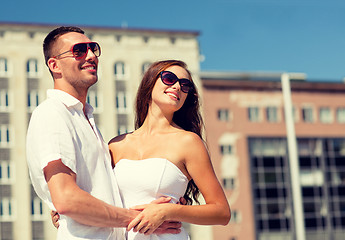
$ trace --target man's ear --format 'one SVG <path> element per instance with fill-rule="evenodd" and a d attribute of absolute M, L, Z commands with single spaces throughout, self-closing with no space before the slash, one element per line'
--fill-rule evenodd
<path fill-rule="evenodd" d="M 51 72 L 56 73 L 60 73 L 60 69 L 57 61 L 55 58 L 49 58 L 47 62 L 47 64 Z"/>

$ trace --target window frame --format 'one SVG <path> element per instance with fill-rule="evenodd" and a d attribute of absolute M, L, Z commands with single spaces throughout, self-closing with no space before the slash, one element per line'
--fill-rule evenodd
<path fill-rule="evenodd" d="M 129 110 L 128 105 L 128 96 L 127 92 L 123 91 L 117 91 L 115 95 L 115 106 L 118 113 L 128 113 Z"/>
<path fill-rule="evenodd" d="M 223 156 L 226 155 L 231 155 L 235 154 L 233 152 L 233 146 L 230 144 L 220 144 L 220 152 Z"/>
<path fill-rule="evenodd" d="M 0 148 L 3 147 L 10 147 L 12 145 L 13 141 L 13 130 L 11 126 L 7 124 L 1 124 L 0 127 Z M 1 140 L 3 139 L 7 139 L 5 141 Z"/>
<path fill-rule="evenodd" d="M 0 222 L 3 221 L 13 221 L 15 218 L 15 202 L 13 198 L 7 197 L 2 197 L 4 198 L 0 198 Z"/>
<path fill-rule="evenodd" d="M 11 108 L 12 97 L 11 92 L 7 89 L 0 89 L 0 111 L 8 112 Z"/>
<path fill-rule="evenodd" d="M 127 67 L 124 61 L 118 61 L 114 63 L 113 71 L 114 69 L 113 75 L 114 73 L 115 80 L 127 80 L 127 76 L 128 76 L 127 72 Z"/>
<path fill-rule="evenodd" d="M 279 122 L 279 110 L 277 106 L 267 106 L 266 109 L 266 120 L 271 123 L 275 123 Z"/>
<path fill-rule="evenodd" d="M 97 113 L 101 112 L 103 108 L 102 99 L 98 91 L 96 90 L 89 90 L 87 95 L 86 102 L 91 105 L 94 109 L 94 112 Z"/>
<path fill-rule="evenodd" d="M 119 124 L 117 129 L 118 135 L 120 135 L 124 134 L 128 132 L 128 128 L 127 125 L 121 124 Z"/>
<path fill-rule="evenodd" d="M 234 190 L 236 187 L 236 178 L 232 177 L 230 177 L 224 178 L 223 176 L 222 180 L 223 188 L 227 190 Z"/>
<path fill-rule="evenodd" d="M 0 160 L 0 185 L 3 184 L 8 184 L 13 182 L 15 178 L 14 173 L 15 175 L 15 171 L 14 166 L 15 166 L 11 161 L 7 160 Z"/>
<path fill-rule="evenodd" d="M 314 113 L 314 108 L 310 106 L 305 106 L 303 107 L 302 108 L 302 118 L 304 123 L 313 123 L 315 122 Z"/>
<path fill-rule="evenodd" d="M 336 119 L 338 123 L 343 124 L 345 123 L 345 107 L 338 107 L 336 110 Z"/>
<path fill-rule="evenodd" d="M 31 214 L 32 220 L 36 221 L 40 221 L 44 219 L 45 217 L 44 203 L 43 202 L 38 196 L 36 196 L 32 199 L 31 204 Z"/>
<path fill-rule="evenodd" d="M 28 79 L 29 78 L 35 78 L 39 77 L 40 73 L 40 70 L 39 63 L 38 59 L 34 58 L 31 58 L 27 60 L 26 69 Z"/>
<path fill-rule="evenodd" d="M 40 92 L 37 90 L 31 90 L 28 92 L 27 101 L 27 105 L 29 112 L 32 112 L 40 103 L 42 98 Z M 34 102 L 34 104 L 32 104 L 30 103 Z"/>
<path fill-rule="evenodd" d="M 0 57 L 0 77 L 8 77 L 9 75 L 9 69 L 10 71 L 8 59 L 5 57 Z"/>
<path fill-rule="evenodd" d="M 222 122 L 229 122 L 230 120 L 230 110 L 225 108 L 221 108 L 217 110 L 217 119 Z"/>
<path fill-rule="evenodd" d="M 330 107 L 320 107 L 319 110 L 319 119 L 321 123 L 329 124 L 333 123 L 334 120 L 333 117 L 332 111 Z M 325 110 L 329 113 L 325 116 L 321 113 L 325 111 Z"/>
<path fill-rule="evenodd" d="M 250 106 L 247 108 L 248 114 L 248 120 L 253 123 L 261 122 L 261 118 L 260 109 L 258 106 Z"/>

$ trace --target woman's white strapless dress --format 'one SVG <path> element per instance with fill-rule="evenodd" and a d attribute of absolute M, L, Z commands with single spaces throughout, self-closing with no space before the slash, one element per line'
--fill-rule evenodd
<path fill-rule="evenodd" d="M 176 203 L 184 194 L 188 184 L 188 180 L 187 178 L 176 165 L 166 159 L 160 158 L 150 158 L 142 160 L 137 160 L 121 159 L 115 166 L 114 171 L 117 182 L 124 207 L 128 208 L 137 205 L 146 204 L 162 196 L 168 196 L 172 198 L 171 202 Z M 129 231 L 127 238 L 129 240 L 185 240 L 189 239 L 188 235 L 185 230 L 181 227 L 181 233 L 177 234 L 146 235 Z"/>

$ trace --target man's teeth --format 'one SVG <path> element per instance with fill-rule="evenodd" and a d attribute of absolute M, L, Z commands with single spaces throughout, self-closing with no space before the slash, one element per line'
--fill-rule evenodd
<path fill-rule="evenodd" d="M 90 67 L 86 67 L 83 69 L 95 69 L 95 67 L 91 66 Z"/>

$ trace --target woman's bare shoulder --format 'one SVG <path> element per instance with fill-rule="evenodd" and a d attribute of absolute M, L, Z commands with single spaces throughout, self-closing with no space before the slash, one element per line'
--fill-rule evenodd
<path fill-rule="evenodd" d="M 128 138 L 130 134 L 131 133 L 127 133 L 115 137 L 110 140 L 108 144 L 109 150 L 112 160 L 113 166 L 119 161 L 122 156 L 122 154 L 125 150 L 127 145 L 126 146 L 126 142 L 128 142 Z"/>
<path fill-rule="evenodd" d="M 200 137 L 200 136 L 193 132 L 189 131 L 186 131 L 184 130 L 179 133 L 179 137 L 180 137 L 182 141 L 193 142 L 198 142 L 203 141 Z"/>

